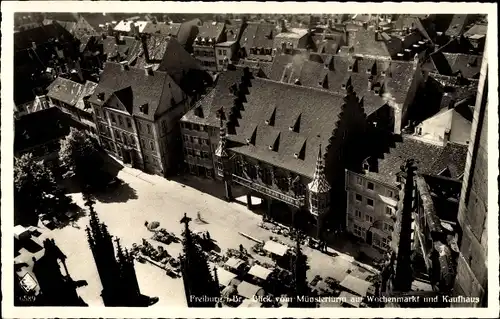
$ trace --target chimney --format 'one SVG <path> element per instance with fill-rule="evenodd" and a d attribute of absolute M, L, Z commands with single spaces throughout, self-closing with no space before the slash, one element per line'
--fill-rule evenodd
<path fill-rule="evenodd" d="M 281 32 L 285 32 L 287 31 L 286 24 L 285 20 L 283 19 L 281 19 L 280 22 L 280 26 Z"/>
<path fill-rule="evenodd" d="M 145 36 L 144 36 L 142 37 L 141 38 L 142 48 L 143 50 L 146 62 L 146 63 L 150 63 L 150 57 L 148 47 L 147 40 Z"/>
<path fill-rule="evenodd" d="M 35 50 L 37 49 L 37 46 L 35 42 L 32 42 L 32 49 Z"/>
<path fill-rule="evenodd" d="M 107 32 L 109 36 L 113 36 L 114 32 L 113 31 L 113 27 L 110 23 L 106 23 L 107 31 Z"/>
<path fill-rule="evenodd" d="M 368 88 L 367 86 L 368 91 L 371 91 L 373 86 L 373 76 L 370 76 L 368 79 Z"/>
<path fill-rule="evenodd" d="M 107 36 L 104 32 L 101 36 L 103 40 L 106 39 Z"/>
<path fill-rule="evenodd" d="M 115 38 L 115 42 L 118 46 L 121 42 L 121 38 L 119 34 L 115 32 L 115 33 L 113 34 Z"/>
<path fill-rule="evenodd" d="M 331 19 L 328 20 L 328 25 L 329 29 L 334 29 L 333 20 Z"/>
<path fill-rule="evenodd" d="M 380 41 L 380 32 L 381 31 L 377 30 L 375 32 L 375 41 Z"/>
<path fill-rule="evenodd" d="M 133 36 L 137 38 L 140 36 L 139 31 L 139 29 L 137 25 L 133 22 L 131 22 L 130 25 L 130 29 Z"/>
<path fill-rule="evenodd" d="M 449 142 L 451 133 L 450 129 L 446 129 L 444 133 L 444 140 L 445 144 Z"/>
<path fill-rule="evenodd" d="M 122 61 L 121 63 L 120 61 L 121 69 L 124 70 L 128 70 L 129 68 L 128 61 Z"/>
<path fill-rule="evenodd" d="M 368 30 L 368 24 L 369 23 L 365 22 L 363 24 L 363 29 Z"/>
<path fill-rule="evenodd" d="M 150 76 L 154 74 L 153 73 L 152 65 L 147 65 L 144 67 L 146 76 Z"/>
<path fill-rule="evenodd" d="M 104 96 L 105 96 L 104 92 L 101 92 L 97 94 L 97 99 L 100 101 L 104 101 Z"/>

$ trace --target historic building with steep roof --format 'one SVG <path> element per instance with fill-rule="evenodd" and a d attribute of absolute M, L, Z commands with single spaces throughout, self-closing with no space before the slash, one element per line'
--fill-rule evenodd
<path fill-rule="evenodd" d="M 168 73 L 160 71 L 153 71 L 149 66 L 142 69 L 131 67 L 126 63 L 122 64 L 107 62 L 100 77 L 98 85 L 88 100 L 94 111 L 94 119 L 98 129 L 100 143 L 106 151 L 128 164 L 148 172 L 165 176 L 171 171 L 177 168 L 178 154 L 181 147 L 178 140 L 177 128 L 177 122 L 185 112 L 189 101 L 187 96 Z"/>
<path fill-rule="evenodd" d="M 265 198 L 270 209 L 272 202 L 284 204 L 290 212 L 286 217 L 288 223 L 309 223 L 318 228 L 318 220 L 326 215 L 330 218 L 329 202 L 332 192 L 344 191 L 343 174 L 348 157 L 354 170 L 356 155 L 343 148 L 349 140 L 353 143 L 360 142 L 365 121 L 361 100 L 349 88 L 341 95 L 293 84 L 287 84 L 254 77 L 248 68 L 234 69 L 220 75 L 216 87 L 189 112 L 181 120 L 186 165 L 192 173 L 213 176 L 224 180 L 227 185 L 238 184 L 247 188 L 249 192 Z M 224 147 L 230 159 L 228 168 L 222 155 L 221 147 Z M 220 128 L 221 121 L 225 131 L 222 135 Z M 227 141 L 219 144 L 222 139 Z"/>

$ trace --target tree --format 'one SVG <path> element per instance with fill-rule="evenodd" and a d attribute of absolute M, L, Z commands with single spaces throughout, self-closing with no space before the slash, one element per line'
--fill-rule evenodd
<path fill-rule="evenodd" d="M 42 213 L 53 215 L 57 215 L 65 211 L 64 204 L 70 205 L 71 200 L 67 197 L 58 189 L 51 172 L 41 161 L 34 160 L 32 154 L 28 153 L 19 158 L 15 158 L 14 165 L 14 189 L 15 211 L 15 224 L 35 225 L 38 221 L 38 216 Z"/>
<path fill-rule="evenodd" d="M 96 141 L 84 133 L 72 127 L 65 139 L 61 141 L 61 147 L 59 153 L 59 158 L 62 166 L 66 171 L 65 176 L 74 177 L 77 179 L 81 186 L 85 188 L 95 186 L 98 181 L 97 178 L 100 174 L 98 174 L 103 165 L 103 161 L 100 155 L 98 146 Z"/>

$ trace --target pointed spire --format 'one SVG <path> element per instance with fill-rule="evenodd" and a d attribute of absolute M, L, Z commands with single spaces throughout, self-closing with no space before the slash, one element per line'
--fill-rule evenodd
<path fill-rule="evenodd" d="M 115 237 L 117 255 L 118 259 L 119 262 L 123 262 L 125 255 L 124 257 L 124 253 L 120 244 L 120 239 L 117 237 Z"/>
<path fill-rule="evenodd" d="M 226 151 L 226 143 L 227 135 L 223 119 L 224 118 L 222 110 L 219 117 L 220 119 L 219 142 L 215 154 L 215 155 L 219 157 L 225 157 L 228 155 Z"/>
<path fill-rule="evenodd" d="M 312 182 L 308 185 L 310 192 L 323 193 L 329 192 L 331 188 L 326 178 L 324 171 L 324 161 L 322 153 L 322 147 L 320 143 L 316 164 L 316 166 Z"/>

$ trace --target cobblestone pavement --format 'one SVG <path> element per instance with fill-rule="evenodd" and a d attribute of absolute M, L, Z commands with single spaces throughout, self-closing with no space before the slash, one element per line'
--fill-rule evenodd
<path fill-rule="evenodd" d="M 144 225 L 145 221 L 159 221 L 160 226 L 180 236 L 183 227 L 179 222 L 185 212 L 193 219 L 191 227 L 194 232 L 208 230 L 222 251 L 231 248 L 237 249 L 241 243 L 248 251 L 255 243 L 237 232 L 242 232 L 260 240 L 268 240 L 270 236 L 276 235 L 259 227 L 260 216 L 248 210 L 246 206 L 236 202 L 229 203 L 218 198 L 177 182 L 167 180 L 158 176 L 151 176 L 134 169 L 124 168 L 117 175 L 126 184 L 108 195 L 99 196 L 95 208 L 101 221 L 106 223 L 111 234 L 121 238 L 123 246 L 129 247 L 134 243 L 140 243 L 142 238 L 150 238 L 151 234 Z M 87 216 L 78 220 L 75 227 L 70 226 L 52 231 L 52 236 L 68 258 L 67 262 L 70 273 L 75 280 L 87 280 L 88 286 L 79 289 L 79 293 L 88 304 L 97 306 L 102 305 L 100 294 L 101 286 L 84 230 L 89 221 Z M 159 302 L 154 306 L 179 306 L 186 305 L 183 290 L 182 280 L 169 278 L 163 270 L 151 265 L 135 263 L 142 294 L 159 297 Z M 364 278 L 372 273 L 354 265 L 350 256 L 341 254 L 335 258 L 307 247 L 303 247 L 304 253 L 308 255 L 310 267 L 308 274 L 310 280 L 317 274 L 323 277 L 330 276 L 341 280 L 347 269 L 352 269 L 352 274 Z M 216 194 L 218 186 L 211 181 L 191 181 L 200 187 L 204 187 Z M 172 244 L 165 247 L 171 255 L 177 257 L 181 250 L 181 244 Z M 70 194 L 78 205 L 83 206 L 83 200 L 80 193 Z M 198 211 L 206 224 L 195 222 Z M 291 244 L 290 239 L 282 237 L 282 240 Z M 160 244 L 153 241 L 149 241 L 156 246 Z M 185 184 L 190 184 L 188 179 Z"/>

